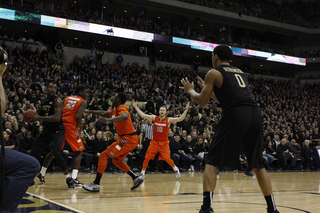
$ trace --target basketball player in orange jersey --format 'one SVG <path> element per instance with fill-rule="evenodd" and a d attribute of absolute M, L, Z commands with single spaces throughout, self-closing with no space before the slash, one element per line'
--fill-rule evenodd
<path fill-rule="evenodd" d="M 112 158 L 113 164 L 122 170 L 126 173 L 131 177 L 133 181 L 133 185 L 130 190 L 133 190 L 139 187 L 144 181 L 142 176 L 137 176 L 132 172 L 127 164 L 122 160 L 127 156 L 129 152 L 136 148 L 139 142 L 139 140 L 136 131 L 133 126 L 130 116 L 129 110 L 124 104 L 126 101 L 126 95 L 123 93 L 118 93 L 113 100 L 112 106 L 114 109 L 110 111 L 96 110 L 86 110 L 86 113 L 97 115 L 105 117 L 107 122 L 114 122 L 116 129 L 117 133 L 120 137 L 113 143 L 104 151 L 100 154 L 99 159 L 97 173 L 95 181 L 89 185 L 82 186 L 85 190 L 93 192 L 100 192 L 100 182 L 102 175 L 106 169 L 107 165 L 108 158 Z"/>
<path fill-rule="evenodd" d="M 63 124 L 65 128 L 65 132 L 64 143 L 67 142 L 71 148 L 75 153 L 73 169 L 72 174 L 72 178 L 76 186 L 81 186 L 82 184 L 77 178 L 78 171 L 81 163 L 82 152 L 85 148 L 80 136 L 82 125 L 82 120 L 83 114 L 86 108 L 87 108 L 87 104 L 86 99 L 87 101 L 88 92 L 86 87 L 81 85 L 76 88 L 74 96 L 70 96 L 65 99 L 62 117 Z"/>
<path fill-rule="evenodd" d="M 172 117 L 166 117 L 167 111 L 166 106 L 161 106 L 159 110 L 159 116 L 152 115 L 148 115 L 142 112 L 137 106 L 137 102 L 132 99 L 132 105 L 141 117 L 154 122 L 153 133 L 153 139 L 152 139 L 145 155 L 145 159 L 142 166 L 141 176 L 144 178 L 146 169 L 150 160 L 154 159 L 155 155 L 159 152 L 159 160 L 165 160 L 173 169 L 175 173 L 176 178 L 180 178 L 180 173 L 178 168 L 170 157 L 170 153 L 168 136 L 170 124 L 179 122 L 184 120 L 189 108 L 189 102 L 187 103 L 186 108 L 182 115 L 176 118 Z"/>

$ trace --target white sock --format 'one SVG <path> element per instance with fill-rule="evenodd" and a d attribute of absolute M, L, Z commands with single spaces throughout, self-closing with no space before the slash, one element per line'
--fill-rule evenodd
<path fill-rule="evenodd" d="M 70 178 L 70 174 L 64 175 L 66 176 L 66 178 Z"/>
<path fill-rule="evenodd" d="M 40 172 L 42 176 L 45 176 L 47 168 L 42 166 L 41 171 Z"/>
<path fill-rule="evenodd" d="M 77 178 L 78 170 L 77 169 L 73 169 L 72 172 L 72 178 L 75 179 Z"/>
<path fill-rule="evenodd" d="M 145 175 L 145 171 L 147 170 L 143 169 L 142 168 L 141 175 Z"/>
<path fill-rule="evenodd" d="M 178 171 L 178 167 L 177 169 L 176 165 L 173 167 L 172 167 L 175 172 Z"/>

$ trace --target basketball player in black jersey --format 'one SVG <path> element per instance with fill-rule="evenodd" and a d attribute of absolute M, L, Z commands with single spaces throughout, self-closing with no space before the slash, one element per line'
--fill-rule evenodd
<path fill-rule="evenodd" d="M 199 212 L 202 213 L 213 213 L 212 204 L 212 197 L 216 184 L 216 176 L 217 166 L 229 167 L 233 169 L 237 168 L 240 150 L 247 155 L 248 163 L 248 167 L 253 170 L 256 175 L 259 185 L 267 203 L 267 213 L 279 213 L 276 208 L 273 197 L 271 183 L 270 179 L 264 167 L 262 159 L 263 134 L 262 117 L 261 111 L 252 97 L 249 86 L 248 80 L 244 73 L 239 69 L 230 65 L 233 54 L 232 50 L 227 45 L 219 45 L 214 50 L 212 54 L 212 63 L 214 68 L 207 73 L 204 81 L 198 76 L 198 82 L 202 89 L 201 93 L 194 92 L 194 84 L 189 82 L 187 78 L 181 80 L 183 87 L 179 87 L 190 94 L 191 98 L 202 107 L 206 105 L 211 97 L 222 106 L 223 114 L 209 151 L 206 161 L 203 182 L 203 204 Z"/>
<path fill-rule="evenodd" d="M 61 99 L 56 96 L 57 88 L 56 83 L 50 82 L 47 88 L 47 97 L 42 100 L 41 107 L 38 115 L 30 116 L 31 122 L 42 121 L 44 126 L 43 130 L 37 139 L 31 150 L 30 155 L 34 156 L 39 160 L 43 151 L 49 146 L 51 151 L 45 158 L 43 165 L 40 172 L 37 177 L 43 184 L 45 183 L 44 176 L 48 166 L 54 157 L 55 157 L 64 174 L 66 175 L 66 182 L 69 189 L 75 189 L 74 182 L 70 176 L 67 169 L 67 165 L 61 154 L 64 136 L 64 127 L 61 120 L 63 108 L 63 103 Z"/>

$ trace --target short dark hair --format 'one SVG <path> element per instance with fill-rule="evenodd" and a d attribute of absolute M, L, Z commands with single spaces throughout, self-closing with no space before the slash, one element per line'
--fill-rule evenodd
<path fill-rule="evenodd" d="M 78 95 L 79 95 L 80 92 L 88 88 L 86 86 L 80 85 L 81 86 L 77 86 L 75 90 L 75 94 Z"/>
<path fill-rule="evenodd" d="M 226 61 L 230 62 L 232 60 L 233 54 L 233 53 L 230 47 L 226 45 L 220 45 L 214 48 L 214 55 L 217 55 L 221 61 Z"/>
<path fill-rule="evenodd" d="M 126 94 L 120 92 L 119 91 L 118 96 L 121 102 L 121 104 L 125 104 L 125 103 L 127 99 L 127 98 Z"/>

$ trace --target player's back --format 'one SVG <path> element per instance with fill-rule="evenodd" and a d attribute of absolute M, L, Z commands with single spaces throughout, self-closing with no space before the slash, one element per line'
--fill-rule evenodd
<path fill-rule="evenodd" d="M 130 113 L 128 108 L 124 105 L 120 105 L 115 109 L 111 110 L 109 113 L 112 117 L 116 117 L 122 114 L 123 113 L 127 113 L 128 117 L 127 120 L 126 120 L 119 122 L 114 122 L 118 135 L 122 136 L 125 135 L 129 135 L 136 132 L 136 131 L 133 126 L 130 116 Z"/>
<path fill-rule="evenodd" d="M 221 105 L 224 112 L 234 107 L 244 105 L 253 106 L 257 106 L 256 102 L 254 101 L 250 91 L 249 84 L 248 80 L 246 76 L 239 68 L 228 65 L 221 65 L 214 69 L 216 69 L 221 73 L 223 77 L 223 81 L 222 85 L 220 89 L 214 86 L 214 92 L 217 98 Z"/>
<path fill-rule="evenodd" d="M 65 123 L 70 123 L 76 126 L 77 126 L 77 122 L 78 124 L 76 117 L 81 104 L 84 100 L 81 96 L 73 95 L 75 96 L 70 96 L 65 99 L 64 104 L 63 112 L 62 117 L 62 121 Z"/>

